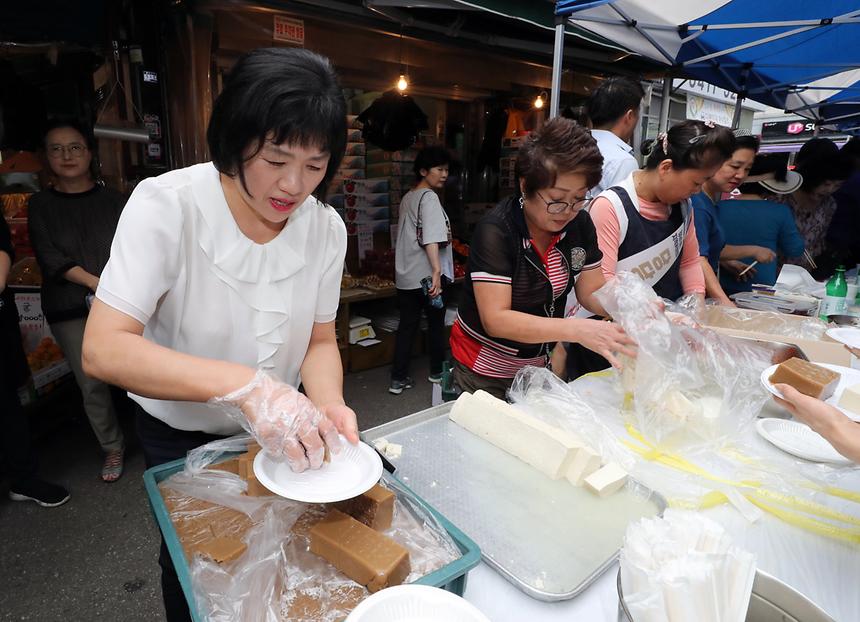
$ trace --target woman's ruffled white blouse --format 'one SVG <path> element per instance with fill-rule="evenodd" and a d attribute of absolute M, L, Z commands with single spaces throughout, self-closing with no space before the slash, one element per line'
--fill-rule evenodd
<path fill-rule="evenodd" d="M 345 225 L 333 209 L 310 197 L 292 214 L 282 232 L 267 244 L 257 244 L 241 233 L 224 199 L 218 172 L 210 162 L 175 171 L 140 182 L 125 207 L 97 293 L 98 299 L 144 324 L 144 336 L 160 345 L 193 355 L 270 369 L 280 378 L 296 387 L 300 381 L 299 374 L 314 322 L 332 322 L 337 310 L 346 244 Z M 225 415 L 203 404 L 154 400 L 130 394 L 147 412 L 175 428 L 221 434 L 238 432 L 236 424 Z"/>

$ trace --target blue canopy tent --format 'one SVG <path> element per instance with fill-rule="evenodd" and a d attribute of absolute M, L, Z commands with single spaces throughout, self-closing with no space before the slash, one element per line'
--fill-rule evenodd
<path fill-rule="evenodd" d="M 860 2 L 844 0 L 795 1 L 777 0 L 626 0 L 564 0 L 556 3 L 556 52 L 562 47 L 557 33 L 567 24 L 572 24 L 667 67 L 660 129 L 665 128 L 672 74 L 704 80 L 739 94 L 734 118 L 737 124 L 742 99 L 748 97 L 759 102 L 791 111 L 816 121 L 836 124 L 842 129 L 856 129 L 860 122 Z M 554 63 L 553 86 L 561 70 L 558 53 Z M 552 89 L 551 114 L 557 110 L 557 89 Z"/>

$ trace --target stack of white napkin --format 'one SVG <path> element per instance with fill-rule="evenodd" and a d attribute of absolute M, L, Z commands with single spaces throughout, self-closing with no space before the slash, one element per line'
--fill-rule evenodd
<path fill-rule="evenodd" d="M 729 536 L 720 525 L 698 513 L 669 509 L 662 518 L 644 519 L 628 527 L 621 556 L 621 574 L 623 598 L 634 622 L 741 622 L 745 620 L 755 575 L 755 556 L 733 545 Z"/>

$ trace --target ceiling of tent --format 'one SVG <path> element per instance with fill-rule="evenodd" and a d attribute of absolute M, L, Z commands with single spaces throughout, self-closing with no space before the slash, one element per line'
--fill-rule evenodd
<path fill-rule="evenodd" d="M 860 27 L 860 7 L 856 0 L 821 0 L 814 2 L 786 2 L 782 0 L 660 0 L 567 0 L 556 3 L 557 14 L 568 16 L 570 23 L 616 42 L 633 52 L 661 63 L 683 75 L 696 78 L 741 93 L 754 100 L 815 119 L 860 125 Z"/>

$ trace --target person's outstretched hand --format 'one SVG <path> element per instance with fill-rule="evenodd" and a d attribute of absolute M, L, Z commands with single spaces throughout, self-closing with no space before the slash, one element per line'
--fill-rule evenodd
<path fill-rule="evenodd" d="M 798 419 L 805 423 L 832 444 L 839 453 L 855 462 L 860 462 L 860 426 L 835 407 L 820 400 L 803 394 L 789 385 L 780 383 L 773 385 L 785 398 L 774 396 L 774 400 Z"/>
<path fill-rule="evenodd" d="M 329 421 L 334 424 L 338 432 L 346 438 L 350 443 L 355 444 L 359 442 L 359 437 L 356 414 L 351 408 L 343 404 L 333 404 L 322 408 L 322 412 Z"/>

